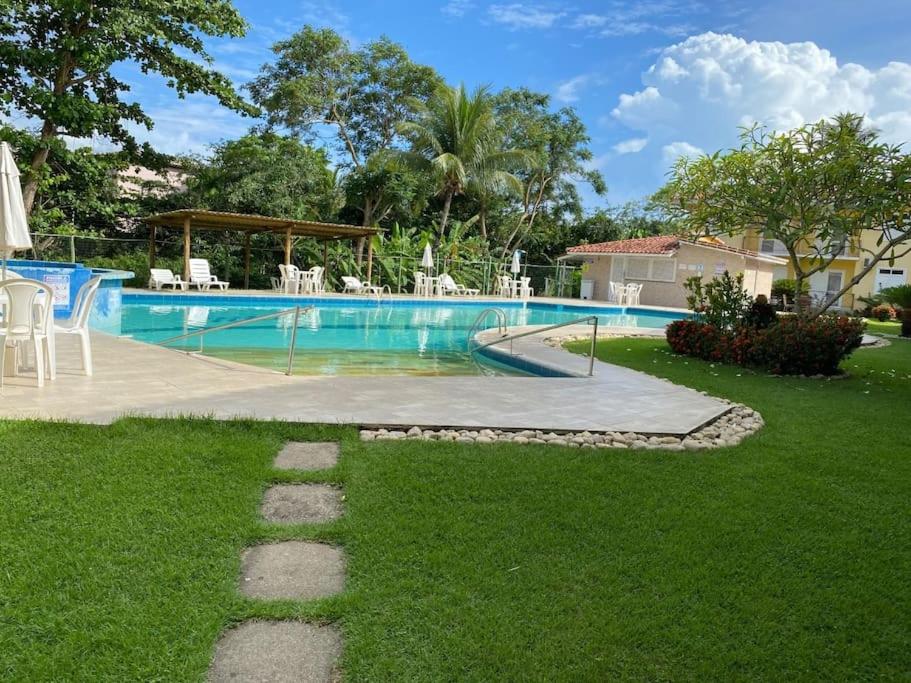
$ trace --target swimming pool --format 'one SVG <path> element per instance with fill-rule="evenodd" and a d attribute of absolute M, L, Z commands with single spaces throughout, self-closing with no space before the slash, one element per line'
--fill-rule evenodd
<path fill-rule="evenodd" d="M 597 313 L 600 326 L 662 328 L 683 314 L 642 309 L 601 306 L 567 306 L 549 303 L 481 302 L 442 300 L 420 300 L 326 299 L 202 295 L 124 294 L 120 333 L 144 342 L 157 343 L 178 335 L 289 308 L 295 305 L 314 306 L 314 310 L 302 315 L 297 337 L 294 373 L 317 375 L 404 375 L 465 375 L 491 372 L 491 364 L 480 365 L 466 352 L 469 330 L 480 312 L 493 305 L 505 311 L 509 325 L 554 324 Z M 204 335 L 204 354 L 284 371 L 291 334 L 291 315 L 252 323 Z M 198 337 L 168 345 L 189 350 L 199 347 Z M 493 371 L 507 373 L 520 371 L 496 366 Z M 495 325 L 492 315 L 487 326 Z"/>

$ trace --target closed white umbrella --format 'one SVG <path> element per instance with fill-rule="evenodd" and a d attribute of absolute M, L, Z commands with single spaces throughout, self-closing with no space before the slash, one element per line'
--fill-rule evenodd
<path fill-rule="evenodd" d="M 16 250 L 32 248 L 32 242 L 29 234 L 18 171 L 10 146 L 5 142 L 0 142 L 0 258 L 2 258 L 2 275 L 0 279 L 6 280 L 7 258 Z"/>
<path fill-rule="evenodd" d="M 515 276 L 521 272 L 521 250 L 515 250 L 513 256 L 511 266 L 511 271 Z"/>
<path fill-rule="evenodd" d="M 430 244 L 428 242 L 424 248 L 421 264 L 422 267 L 428 270 L 432 270 L 434 267 L 434 263 L 432 251 Z"/>

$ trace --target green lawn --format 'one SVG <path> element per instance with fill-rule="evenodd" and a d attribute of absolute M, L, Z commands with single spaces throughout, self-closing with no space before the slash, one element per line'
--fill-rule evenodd
<path fill-rule="evenodd" d="M 866 319 L 866 331 L 870 333 L 877 334 L 899 335 L 901 331 L 901 321 L 880 321 L 872 319 Z"/>
<path fill-rule="evenodd" d="M 911 671 L 911 524 L 911 437 L 905 425 L 911 393 L 911 343 L 857 352 L 846 364 L 852 378 L 828 381 L 768 377 L 668 355 L 661 340 L 617 340 L 599 344 L 598 356 L 743 402 L 761 410 L 768 427 L 736 448 L 696 454 L 588 451 L 530 446 L 472 446 L 419 442 L 359 442 L 353 429 L 243 423 L 124 420 L 109 428 L 39 423 L 0 423 L 0 678 L 22 680 L 200 680 L 219 632 L 234 621 L 257 615 L 337 620 L 346 635 L 345 668 L 347 680 L 749 680 L 903 678 Z M 303 605 L 292 602 L 264 605 L 235 595 L 240 547 L 264 538 L 316 537 L 344 544 L 349 557 L 349 588 L 338 598 Z M 291 478 L 268 467 L 284 439 L 343 439 L 343 458 L 336 471 L 307 478 L 345 484 L 347 517 L 328 526 L 284 529 L 259 523 L 255 508 L 268 481 Z"/>

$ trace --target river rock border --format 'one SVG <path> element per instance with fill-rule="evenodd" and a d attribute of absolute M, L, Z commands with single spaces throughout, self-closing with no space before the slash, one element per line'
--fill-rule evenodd
<path fill-rule="evenodd" d="M 711 422 L 685 436 L 624 432 L 559 432 L 534 430 L 422 428 L 418 426 L 398 429 L 361 429 L 360 434 L 361 441 L 412 440 L 443 441 L 483 444 L 511 442 L 518 444 L 542 444 L 575 448 L 599 448 L 694 451 L 738 445 L 743 439 L 762 428 L 764 421 L 758 412 L 744 405 L 732 403 L 729 410 Z"/>

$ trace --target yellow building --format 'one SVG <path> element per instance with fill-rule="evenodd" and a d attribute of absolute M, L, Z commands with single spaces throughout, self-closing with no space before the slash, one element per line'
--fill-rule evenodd
<path fill-rule="evenodd" d="M 815 300 L 824 300 L 836 293 L 858 273 L 863 263 L 862 253 L 855 245 L 849 245 L 837 256 L 825 270 L 812 274 L 809 278 L 810 296 Z M 794 279 L 794 271 L 784 244 L 775 239 L 767 239 L 759 231 L 735 236 L 725 236 L 721 238 L 726 244 L 734 247 L 784 259 L 785 263 L 774 268 L 773 279 Z M 864 306 L 857 298 L 868 294 L 861 285 L 851 289 L 835 303 L 835 308 L 848 309 Z M 801 266 L 807 270 L 812 267 L 817 253 L 809 242 L 804 247 L 798 255 L 801 259 Z M 870 231 L 875 242 L 875 231 Z M 911 272 L 906 269 L 905 273 Z"/>

